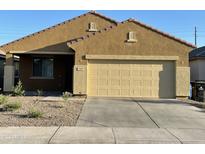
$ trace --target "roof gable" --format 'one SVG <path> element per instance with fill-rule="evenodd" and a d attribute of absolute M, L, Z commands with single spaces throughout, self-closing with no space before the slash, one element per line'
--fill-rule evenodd
<path fill-rule="evenodd" d="M 191 47 L 196 48 L 196 46 L 186 41 L 176 37 L 167 33 L 161 31 L 157 29 L 143 23 L 135 20 L 136 19 L 129 19 L 126 21 L 124 22 L 130 22 L 128 21 L 133 22 L 144 27 L 157 33 L 164 36 L 174 40 L 183 44 Z"/>
<path fill-rule="evenodd" d="M 68 41 L 68 45 L 70 45 L 76 43 L 80 41 L 82 41 L 98 34 L 102 34 L 100 33 L 108 31 L 114 28 L 117 28 L 119 25 L 129 23 L 127 22 L 132 22 L 145 28 L 147 28 L 147 29 L 157 33 L 161 35 L 176 41 L 187 46 L 194 48 L 196 48 L 196 46 L 192 44 L 187 42 L 184 40 L 177 38 L 176 37 L 169 34 L 161 31 L 157 29 L 147 25 L 141 22 L 137 21 L 134 19 L 129 19 L 125 21 L 124 21 L 120 23 L 119 23 L 115 26 L 112 25 L 101 30 L 97 32 L 93 33 L 89 35 L 83 36 L 70 41 Z"/>
<path fill-rule="evenodd" d="M 75 64 L 81 65 L 82 64 L 86 64 L 86 55 L 119 55 L 124 56 L 128 55 L 143 56 L 177 56 L 178 58 L 176 61 L 177 66 L 188 66 L 188 53 L 193 49 L 193 45 L 187 43 L 172 37 L 155 29 L 149 27 L 138 23 L 132 20 L 127 20 L 127 21 L 120 23 L 116 25 L 112 25 L 107 27 L 98 32 L 93 33 L 68 42 L 67 44 L 70 48 L 74 50 L 76 54 L 75 58 Z"/>
<path fill-rule="evenodd" d="M 104 23 L 104 25 L 108 26 L 108 25 L 112 24 L 116 25 L 118 22 L 112 19 L 102 15 L 94 11 L 90 11 L 90 12 L 84 14 L 77 17 L 75 17 L 71 19 L 55 25 L 53 26 L 31 34 L 16 40 L 8 43 L 1 46 L 0 45 L 0 49 L 7 51 L 10 50 L 15 50 L 15 45 L 22 43 L 26 40 L 31 39 L 34 41 L 34 38 L 39 36 L 40 37 L 44 34 L 49 32 L 50 31 L 57 29 L 60 29 L 58 28 L 62 27 L 67 24 L 71 24 L 76 21 L 79 20 L 81 20 L 86 17 L 89 18 L 91 18 L 87 16 L 95 16 L 102 19 L 103 20 L 107 21 L 109 23 Z M 78 36 L 71 38 L 73 39 L 80 36 Z M 64 41 L 67 41 L 66 36 Z M 59 42 L 63 42 L 62 40 Z M 48 44 L 51 45 L 53 44 Z M 82 33 L 81 35 L 83 35 Z M 59 43 L 58 41 L 57 43 Z M 17 49 L 18 51 L 18 48 Z"/>

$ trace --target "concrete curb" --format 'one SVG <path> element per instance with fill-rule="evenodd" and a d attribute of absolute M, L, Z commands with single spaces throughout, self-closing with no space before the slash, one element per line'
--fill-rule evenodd
<path fill-rule="evenodd" d="M 205 103 L 203 102 L 198 102 L 193 100 L 185 99 L 178 99 L 181 101 L 185 103 L 187 103 L 194 106 L 201 108 L 204 108 L 205 110 Z"/>
<path fill-rule="evenodd" d="M 62 97 L 55 97 L 51 96 L 53 97 L 49 96 L 47 97 L 46 97 L 40 100 L 40 102 L 65 102 Z M 85 98 L 81 97 L 83 98 L 79 97 L 71 97 L 66 100 L 68 101 L 84 101 L 87 99 Z"/>
<path fill-rule="evenodd" d="M 3 144 L 47 144 L 52 135 L 53 135 L 58 128 L 58 127 L 21 127 L 0 127 L 0 143 Z"/>

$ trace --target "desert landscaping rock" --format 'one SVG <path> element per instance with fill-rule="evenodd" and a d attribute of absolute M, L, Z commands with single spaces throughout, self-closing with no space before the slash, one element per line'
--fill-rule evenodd
<path fill-rule="evenodd" d="M 78 100 L 74 100 L 66 102 L 48 102 L 50 101 L 45 102 L 37 101 L 39 100 L 43 98 L 44 97 L 38 97 L 26 96 L 24 97 L 11 97 L 10 96 L 9 101 L 18 101 L 22 103 L 22 107 L 19 109 L 15 111 L 9 112 L 5 112 L 1 111 L 0 114 L 0 125 L 1 127 L 14 126 L 73 126 L 75 125 L 81 111 L 84 101 Z M 32 108 L 34 108 L 44 113 L 42 118 L 29 118 L 27 117 L 28 111 Z"/>

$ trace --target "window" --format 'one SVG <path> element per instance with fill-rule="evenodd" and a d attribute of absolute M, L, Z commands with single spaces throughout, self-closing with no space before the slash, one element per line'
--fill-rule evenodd
<path fill-rule="evenodd" d="M 52 78 L 53 76 L 53 60 L 54 62 L 53 58 L 33 58 L 33 76 L 36 77 L 43 77 Z"/>
<path fill-rule="evenodd" d="M 134 32 L 129 32 L 128 35 L 128 40 L 126 41 L 131 42 L 136 42 L 137 41 L 136 38 L 136 33 Z"/>
<path fill-rule="evenodd" d="M 14 61 L 15 71 L 15 77 L 18 78 L 19 76 L 19 61 Z"/>
<path fill-rule="evenodd" d="M 4 66 L 5 60 L 1 58 L 0 59 L 0 78 L 3 78 L 4 74 Z"/>
<path fill-rule="evenodd" d="M 97 28 L 96 23 L 92 22 L 90 22 L 89 25 L 89 31 L 92 32 L 96 32 L 97 30 Z"/>

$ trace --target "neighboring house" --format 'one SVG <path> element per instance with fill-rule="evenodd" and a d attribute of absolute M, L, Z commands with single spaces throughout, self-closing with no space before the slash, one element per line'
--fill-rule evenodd
<path fill-rule="evenodd" d="M 205 46 L 203 47 L 197 48 L 191 51 L 189 55 L 190 66 L 191 74 L 191 80 L 192 82 L 199 81 L 205 81 Z"/>
<path fill-rule="evenodd" d="M 181 97 L 185 97 L 189 96 L 190 71 L 189 66 L 188 54 L 195 46 L 184 41 L 176 38 L 132 19 L 119 23 L 95 12 L 89 12 L 78 17 L 39 32 L 2 46 L 0 48 L 7 53 L 7 58 L 4 77 L 8 79 L 4 83 L 4 91 L 10 91 L 13 84 L 12 70 L 13 55 L 18 55 L 20 58 L 20 78 L 26 90 L 34 90 L 41 89 L 49 91 L 63 91 L 67 90 L 72 92 L 77 95 L 100 96 L 129 97 L 171 98 Z"/>

